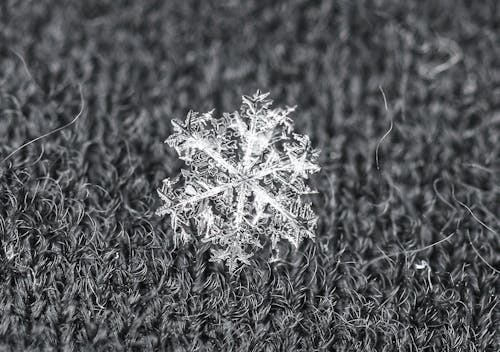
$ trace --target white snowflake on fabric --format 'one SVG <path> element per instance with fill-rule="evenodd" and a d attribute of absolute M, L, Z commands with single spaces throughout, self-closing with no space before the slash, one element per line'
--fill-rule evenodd
<path fill-rule="evenodd" d="M 258 92 L 252 96 L 244 96 L 241 109 L 231 114 L 226 113 L 220 118 L 213 118 L 213 111 L 203 114 L 191 111 L 184 122 L 172 121 L 174 132 L 165 142 L 176 151 L 189 168 L 181 170 L 181 177 L 164 180 L 162 188 L 157 190 L 164 203 L 156 212 L 160 216 L 169 214 L 176 239 L 186 242 L 195 234 L 213 245 L 211 261 L 225 261 L 231 270 L 235 269 L 239 262 L 247 264 L 255 249 L 263 247 L 263 242 L 270 238 L 273 252 L 277 252 L 279 239 L 286 239 L 297 247 L 303 238 L 313 238 L 318 218 L 311 208 L 311 203 L 302 195 L 316 193 L 305 182 L 309 175 L 319 171 L 318 160 L 320 150 L 311 148 L 309 137 L 294 133 L 290 114 L 295 108 L 271 109 L 272 101 L 267 99 L 268 94 Z"/>

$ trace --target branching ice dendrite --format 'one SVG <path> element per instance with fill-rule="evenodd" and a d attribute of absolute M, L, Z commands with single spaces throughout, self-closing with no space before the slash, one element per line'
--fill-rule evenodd
<path fill-rule="evenodd" d="M 295 108 L 271 109 L 272 100 L 267 99 L 268 93 L 262 94 L 258 91 L 252 96 L 243 96 L 243 104 L 240 110 L 230 114 L 226 113 L 220 118 L 213 118 L 213 111 L 203 114 L 191 111 L 184 122 L 172 121 L 174 132 L 165 142 L 176 150 L 179 156 L 189 168 L 181 170 L 181 177 L 165 179 L 158 193 L 164 204 L 155 212 L 161 216 L 169 214 L 176 238 L 185 243 L 194 234 L 215 247 L 212 251 L 212 261 L 226 261 L 231 271 L 237 267 L 238 262 L 248 264 L 254 250 L 261 247 L 264 240 L 269 238 L 274 252 L 280 239 L 286 239 L 296 246 L 305 238 L 314 238 L 317 219 L 310 202 L 301 195 L 315 193 L 305 182 L 311 174 L 319 171 L 318 160 L 319 150 L 312 148 L 308 136 L 294 133 L 292 121 L 289 115 Z"/>

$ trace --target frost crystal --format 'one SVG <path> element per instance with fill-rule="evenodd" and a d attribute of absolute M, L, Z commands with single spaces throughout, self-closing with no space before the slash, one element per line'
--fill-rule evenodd
<path fill-rule="evenodd" d="M 247 265 L 254 249 L 263 247 L 262 241 L 271 239 L 272 250 L 276 252 L 279 239 L 286 239 L 296 247 L 303 238 L 314 238 L 317 217 L 311 208 L 311 203 L 302 195 L 315 193 L 305 182 L 309 175 L 320 170 L 317 162 L 319 150 L 311 148 L 309 137 L 294 133 L 290 114 L 295 108 L 271 109 L 272 101 L 267 99 L 268 94 L 258 92 L 252 96 L 243 96 L 243 104 L 240 110 L 230 114 L 226 113 L 220 118 L 213 118 L 213 110 L 204 114 L 190 111 L 184 122 L 172 121 L 174 132 L 165 142 L 176 151 L 189 168 L 181 170 L 181 177 L 164 180 L 162 188 L 157 190 L 164 203 L 156 212 L 160 216 L 168 214 L 177 240 L 188 241 L 195 234 L 213 245 L 212 261 L 226 261 L 231 271 L 237 267 L 238 261 Z"/>

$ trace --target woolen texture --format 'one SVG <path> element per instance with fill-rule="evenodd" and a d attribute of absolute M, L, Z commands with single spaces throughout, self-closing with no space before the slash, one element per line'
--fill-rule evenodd
<path fill-rule="evenodd" d="M 500 238 L 500 7 L 497 1 L 187 1 L 8 1 L 0 1 L 0 159 L 4 159 L 18 147 L 74 120 L 84 103 L 84 111 L 74 123 L 17 151 L 0 166 L 0 351 L 498 351 Z M 171 132 L 171 118 L 183 119 L 189 110 L 231 112 L 240 107 L 242 94 L 252 94 L 258 89 L 270 92 L 276 106 L 298 105 L 293 119 L 298 132 L 310 135 L 313 145 L 322 149 L 321 171 L 310 180 L 320 193 L 313 200 L 320 219 L 315 242 L 307 240 L 296 250 L 284 242 L 281 261 L 269 264 L 267 249 L 260 251 L 248 266 L 231 275 L 224 265 L 209 262 L 210 248 L 197 239 L 186 245 L 175 245 L 168 220 L 153 215 L 160 203 L 156 191 L 163 178 L 175 176 L 184 165 L 163 142 Z"/>

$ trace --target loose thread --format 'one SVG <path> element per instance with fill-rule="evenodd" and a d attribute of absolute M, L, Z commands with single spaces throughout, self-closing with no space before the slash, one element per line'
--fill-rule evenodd
<path fill-rule="evenodd" d="M 79 112 L 72 121 L 43 135 L 36 138 L 24 144 L 17 148 L 1 161 L 1 163 L 3 163 L 12 157 L 13 155 L 21 150 L 26 147 L 42 139 L 60 131 L 70 126 L 76 122 L 80 117 L 84 111 L 85 105 L 82 86 L 79 83 L 79 90 L 81 101 L 81 107 Z"/>

